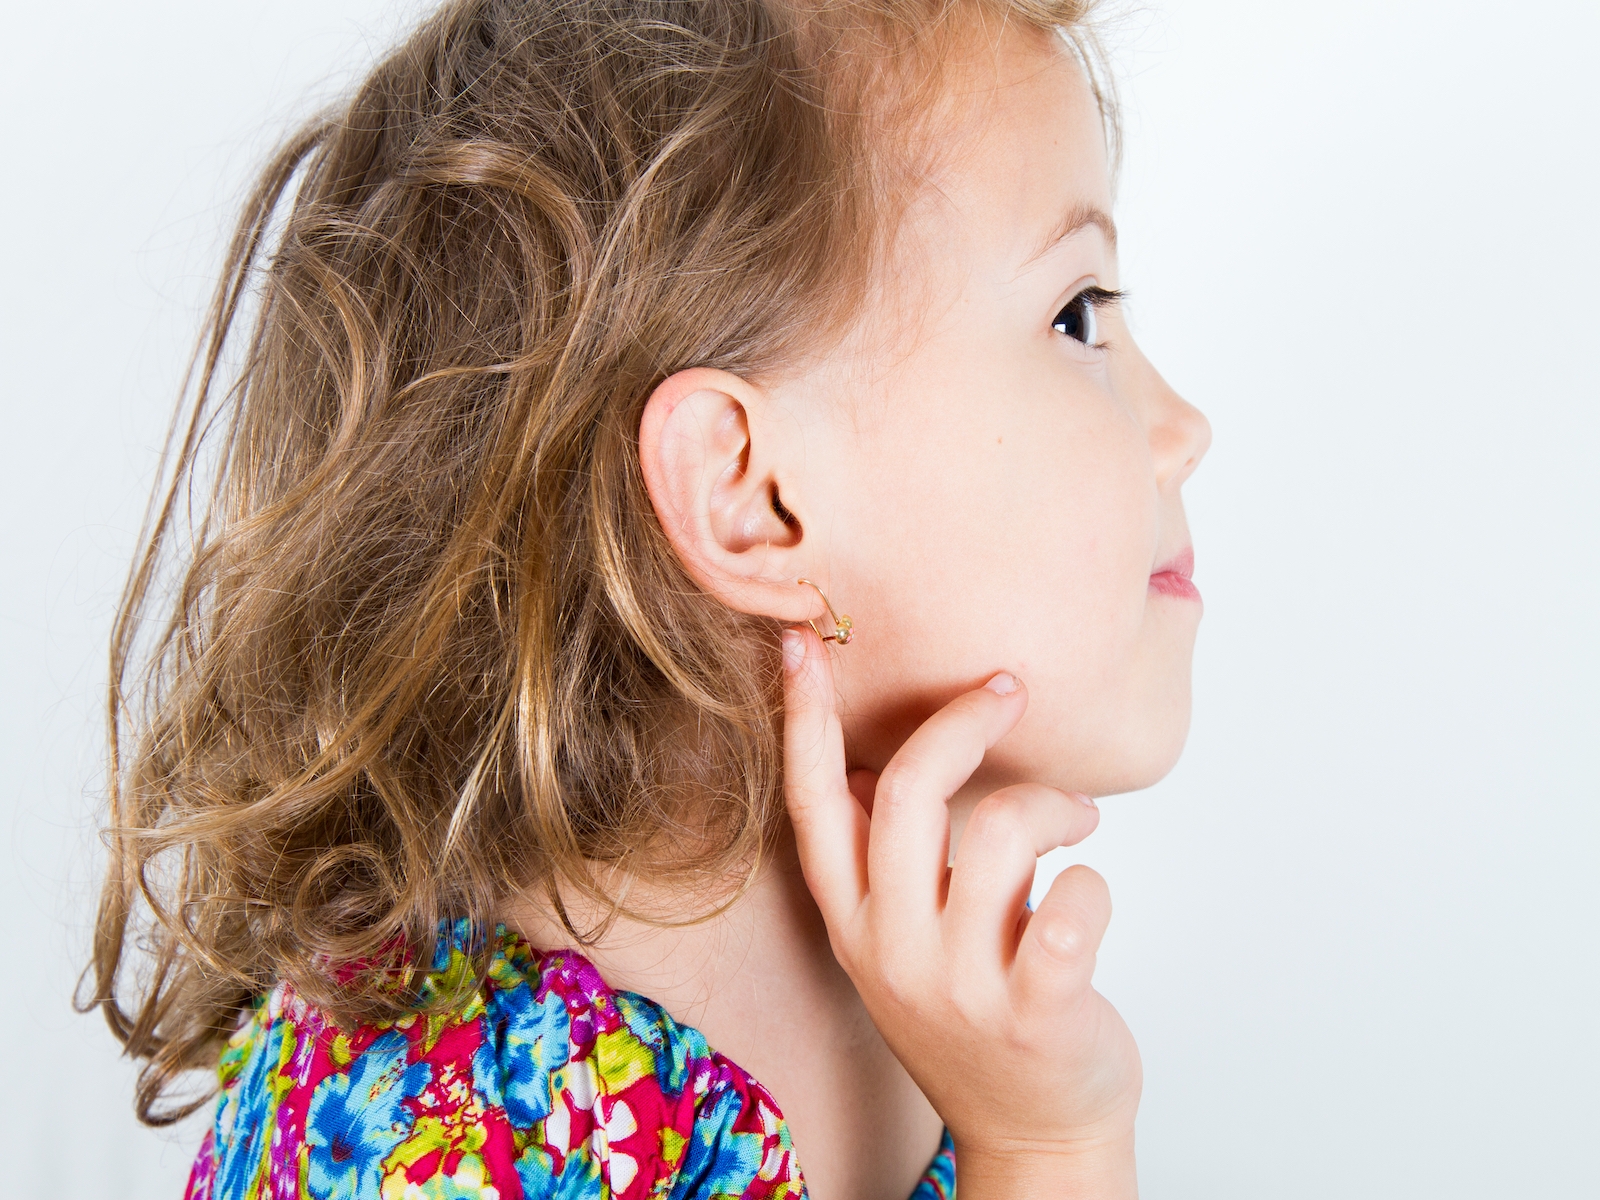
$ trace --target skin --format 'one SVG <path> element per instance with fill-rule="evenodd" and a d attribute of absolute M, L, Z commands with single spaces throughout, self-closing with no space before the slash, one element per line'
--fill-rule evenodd
<path fill-rule="evenodd" d="M 792 825 L 742 902 L 714 920 L 674 931 L 623 922 L 588 954 L 612 985 L 649 994 L 769 1087 L 787 1116 L 812 1194 L 822 1200 L 904 1200 L 949 1126 L 956 1140 L 963 1198 L 1136 1195 L 1131 1137 L 1140 1088 L 1138 1053 L 1124 1024 L 1091 984 L 1095 951 L 1111 911 L 1104 881 L 1085 867 L 1064 872 L 1031 918 L 1024 907 L 1037 855 L 1088 836 L 1099 817 L 1090 798 L 1145 787 L 1169 771 L 1185 739 L 1198 601 L 1152 587 L 1152 574 L 1190 547 L 1179 491 L 1210 443 L 1206 419 L 1174 393 L 1137 349 L 1116 307 L 1098 308 L 1092 346 L 1052 326 L 1085 286 L 1117 287 L 1110 181 L 1098 109 L 1080 70 L 1058 42 L 1015 29 L 996 39 L 971 39 L 967 61 L 949 65 L 952 102 L 933 125 L 941 153 L 925 188 L 913 198 L 876 299 L 840 349 L 781 378 L 757 381 L 697 367 L 671 376 L 650 398 L 640 428 L 641 467 L 661 525 L 696 582 L 730 608 L 829 629 L 819 593 L 794 581 L 815 579 L 860 631 L 848 647 L 825 646 L 805 629 L 785 636 L 787 796 Z M 529 900 L 509 920 L 536 945 L 563 944 L 561 927 Z M 686 899 L 640 887 L 629 901 L 673 916 Z"/>

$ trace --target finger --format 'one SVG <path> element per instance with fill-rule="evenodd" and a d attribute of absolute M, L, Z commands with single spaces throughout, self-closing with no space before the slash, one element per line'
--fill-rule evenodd
<path fill-rule="evenodd" d="M 985 752 L 1017 723 L 1027 705 L 1026 689 L 1012 676 L 1003 672 L 983 687 L 957 697 L 922 724 L 898 750 L 880 776 L 874 798 L 868 848 L 868 877 L 876 908 L 891 921 L 922 922 L 938 915 L 948 854 L 950 826 L 948 800 L 981 764 Z"/>
<path fill-rule="evenodd" d="M 1017 927 L 1034 878 L 1038 857 L 1060 846 L 1078 843 L 1096 829 L 1100 812 L 1086 797 L 1031 782 L 1004 788 L 984 798 L 971 813 L 957 850 L 944 916 L 945 944 L 960 962 L 1008 967 L 1017 949 Z"/>
<path fill-rule="evenodd" d="M 1100 874 L 1080 864 L 1062 871 L 1029 919 L 1023 932 L 1013 970 L 1013 982 L 1019 1002 L 1024 1005 L 1059 1005 L 1077 995 L 1086 995 L 1091 984 L 1098 949 L 1110 919 L 1111 905 L 1108 887 Z"/>
<path fill-rule="evenodd" d="M 841 724 L 836 713 L 831 664 L 817 636 L 809 630 L 790 628 L 783 632 L 784 693 L 785 697 L 784 742 L 785 798 L 805 879 L 830 930 L 841 927 L 860 904 L 866 893 L 867 815 L 847 787 Z"/>

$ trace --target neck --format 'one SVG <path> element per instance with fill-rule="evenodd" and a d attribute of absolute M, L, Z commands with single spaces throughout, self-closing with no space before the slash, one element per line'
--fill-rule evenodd
<path fill-rule="evenodd" d="M 618 919 L 594 945 L 579 946 L 546 905 L 527 896 L 508 909 L 504 922 L 532 945 L 544 949 L 572 947 L 591 961 L 612 988 L 641 993 L 662 1006 L 676 1021 L 700 1029 L 711 1045 L 767 1087 L 786 1116 L 811 1196 L 902 1199 L 910 1193 L 937 1147 L 942 1123 L 874 1028 L 852 983 L 833 958 L 825 926 L 803 880 L 792 837 L 786 829 L 746 893 L 725 911 L 693 925 L 664 928 L 642 920 Z M 635 880 L 628 893 L 631 906 L 660 919 L 682 919 L 686 898 Z M 581 905 L 568 911 L 579 929 L 602 915 Z"/>
<path fill-rule="evenodd" d="M 612 988 L 644 994 L 667 1010 L 677 1020 L 709 1034 L 726 1012 L 757 1008 L 769 1013 L 784 1000 L 759 991 L 759 980 L 791 976 L 810 978 L 833 974 L 835 990 L 855 992 L 832 958 L 825 926 L 803 883 L 792 836 L 784 836 L 766 858 L 747 892 L 725 911 L 690 925 L 662 926 L 645 919 L 618 917 L 593 945 L 579 945 L 541 897 L 525 896 L 508 909 L 505 923 L 531 944 L 543 949 L 572 948 L 591 960 Z M 637 879 L 625 880 L 630 907 L 659 921 L 682 920 L 705 902 Z M 596 926 L 604 911 L 591 903 L 562 897 L 575 927 Z M 731 1048 L 713 1041 L 714 1047 L 735 1058 Z"/>

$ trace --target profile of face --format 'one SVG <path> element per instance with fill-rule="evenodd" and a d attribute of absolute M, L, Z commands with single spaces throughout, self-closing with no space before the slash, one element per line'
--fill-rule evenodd
<path fill-rule="evenodd" d="M 913 198 L 869 307 L 841 349 L 781 378 L 755 381 L 701 368 L 677 373 L 652 395 L 641 424 L 641 464 L 659 519 L 693 577 L 730 607 L 791 622 L 825 616 L 820 596 L 795 580 L 814 579 L 858 629 L 850 645 L 832 650 L 850 765 L 880 770 L 916 726 L 950 699 L 1006 669 L 1028 685 L 1029 707 L 1021 723 L 994 748 L 967 790 L 975 794 L 1027 779 L 1097 796 L 1143 788 L 1171 769 L 1188 729 L 1191 654 L 1202 605 L 1188 578 L 1193 557 L 1180 491 L 1210 443 L 1206 419 L 1171 390 L 1135 345 L 1116 303 L 1118 272 L 1109 164 L 1098 106 L 1080 65 L 1066 46 L 1042 35 L 1014 31 L 981 46 L 953 77 L 956 99 L 932 133 L 941 139 L 937 170 Z"/>

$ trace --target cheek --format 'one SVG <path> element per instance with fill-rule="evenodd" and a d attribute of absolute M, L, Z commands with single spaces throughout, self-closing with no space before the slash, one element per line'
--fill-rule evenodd
<path fill-rule="evenodd" d="M 861 604 L 879 623 L 873 656 L 895 680 L 920 682 L 932 705 L 1006 667 L 1023 675 L 1036 699 L 1066 685 L 1096 691 L 1111 687 L 1138 640 L 1156 531 L 1156 498 L 1146 445 L 1136 426 L 1111 406 L 1070 408 L 1054 396 L 1034 404 L 987 407 L 977 401 L 922 409 L 924 418 L 877 430 L 860 443 L 852 543 Z"/>
<path fill-rule="evenodd" d="M 1010 535 L 989 547 L 996 571 L 1003 573 L 1017 627 L 1013 643 L 1019 654 L 1017 667 L 1053 687 L 1070 681 L 1070 686 L 1097 691 L 1112 685 L 1139 636 L 1156 531 L 1154 493 L 1144 445 L 1114 427 L 1079 431 L 1083 437 L 1062 439 L 1060 453 L 1049 454 L 1045 445 L 1020 446 L 1007 474 L 1022 485 L 1010 507 L 1014 513 Z"/>

